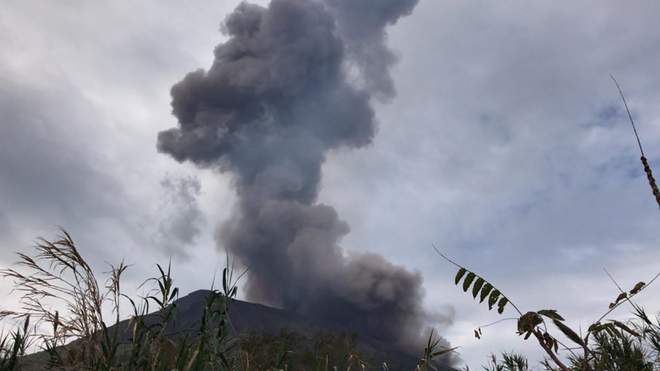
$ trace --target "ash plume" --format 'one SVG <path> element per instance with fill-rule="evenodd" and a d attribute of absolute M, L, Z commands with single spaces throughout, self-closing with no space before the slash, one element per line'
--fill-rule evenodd
<path fill-rule="evenodd" d="M 370 144 L 376 131 L 376 120 L 370 102 L 372 98 L 391 97 L 395 93 L 388 69 L 396 59 L 385 44 L 385 28 L 412 11 L 418 0 L 272 0 L 267 7 L 242 2 L 225 20 L 221 29 L 229 39 L 215 48 L 215 61 L 210 69 L 191 72 L 171 89 L 173 113 L 178 120 L 178 126 L 158 134 L 158 149 L 181 162 L 186 161 L 232 174 L 239 201 L 232 218 L 219 228 L 218 242 L 250 269 L 247 285 L 248 299 L 281 307 L 331 322 L 349 325 L 361 333 L 404 346 L 416 342 L 423 331 L 422 278 L 374 254 L 347 255 L 337 244 L 350 230 L 331 206 L 317 203 L 322 165 L 329 149 L 358 148 Z"/>
<path fill-rule="evenodd" d="M 386 27 L 397 23 L 400 18 L 411 14 L 419 0 L 366 0 L 362 1 L 350 0 L 326 0 L 325 2 L 334 14 L 350 58 L 360 70 L 363 83 L 370 92 L 381 100 L 386 100 L 394 96 L 395 89 L 389 73 L 389 68 L 397 61 L 397 57 L 386 45 Z"/>

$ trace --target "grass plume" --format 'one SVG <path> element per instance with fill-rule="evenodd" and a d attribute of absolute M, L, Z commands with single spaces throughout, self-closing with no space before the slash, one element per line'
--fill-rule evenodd
<path fill-rule="evenodd" d="M 640 152 L 641 157 L 641 161 L 643 165 L 643 169 L 646 175 L 652 191 L 652 193 L 660 209 L 660 191 L 658 187 L 652 172 L 652 169 L 644 153 L 644 152 L 637 128 L 634 121 L 626 99 L 622 89 L 620 85 L 614 76 L 610 75 L 617 88 L 624 105 L 638 145 Z"/>

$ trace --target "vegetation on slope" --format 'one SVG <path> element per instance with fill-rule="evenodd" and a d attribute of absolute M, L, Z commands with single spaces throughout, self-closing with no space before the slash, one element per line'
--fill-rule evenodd
<path fill-rule="evenodd" d="M 0 371 L 41 369 L 66 370 L 219 370 L 235 371 L 264 370 L 337 370 L 390 369 L 388 365 L 369 358 L 358 351 L 354 336 L 340 333 L 319 333 L 312 337 L 289 332 L 273 335 L 254 333 L 235 336 L 230 329 L 230 309 L 237 292 L 237 282 L 241 276 L 235 276 L 230 264 L 223 271 L 221 288 L 209 290 L 195 330 L 178 333 L 172 332 L 177 309 L 178 289 L 174 285 L 171 269 L 157 265 L 158 275 L 145 281 L 143 285 L 152 287 L 144 297 L 136 300 L 123 293 L 121 283 L 127 267 L 123 262 L 111 268 L 107 280 L 101 285 L 92 269 L 79 252 L 71 236 L 64 231 L 55 242 L 40 238 L 32 256 L 22 254 L 16 267 L 0 271 L 3 277 L 14 280 L 15 291 L 21 293 L 22 311 L 0 311 L 0 317 L 21 319 L 24 325 L 0 338 Z M 438 349 L 438 342 L 432 333 L 416 369 L 423 370 L 435 369 L 435 361 L 453 349 Z M 132 314 L 128 323 L 120 318 L 122 306 L 127 304 Z M 43 350 L 39 355 L 25 355 L 30 350 Z"/>

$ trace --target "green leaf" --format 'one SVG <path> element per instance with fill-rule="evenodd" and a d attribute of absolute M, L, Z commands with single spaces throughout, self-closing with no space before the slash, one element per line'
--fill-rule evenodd
<path fill-rule="evenodd" d="M 617 327 L 626 332 L 636 337 L 640 337 L 639 333 L 636 332 L 629 327 L 623 323 L 615 320 L 610 321 Z"/>
<path fill-rule="evenodd" d="M 502 297 L 498 303 L 498 313 L 501 314 L 503 313 L 504 309 L 504 308 L 508 302 L 508 300 L 506 297 Z"/>
<path fill-rule="evenodd" d="M 490 283 L 486 282 L 486 283 L 481 291 L 480 298 L 480 303 L 484 301 L 485 299 L 489 294 L 493 288 L 493 287 Z"/>
<path fill-rule="evenodd" d="M 465 279 L 463 283 L 463 288 L 464 292 L 467 292 L 475 278 L 476 278 L 476 276 L 473 272 L 469 272 Z"/>
<path fill-rule="evenodd" d="M 609 334 L 610 337 L 619 337 L 621 336 L 620 332 L 616 330 L 615 326 L 613 324 L 609 323 L 604 327 L 605 331 Z"/>
<path fill-rule="evenodd" d="M 435 352 L 431 354 L 431 357 L 434 357 L 445 354 L 455 351 L 459 347 L 452 347 L 454 348 L 445 349 L 438 351 Z"/>
<path fill-rule="evenodd" d="M 500 293 L 496 288 L 495 290 L 491 292 L 488 302 L 489 310 L 492 310 L 493 307 L 497 301 L 500 295 Z"/>
<path fill-rule="evenodd" d="M 178 286 L 176 289 L 175 287 L 171 294 L 169 300 L 170 301 L 172 301 L 174 297 L 175 298 L 178 294 L 178 290 L 179 292 Z"/>
<path fill-rule="evenodd" d="M 467 271 L 466 269 L 461 267 L 458 271 L 455 277 L 455 284 L 458 285 L 460 281 Z"/>
<path fill-rule="evenodd" d="M 485 282 L 485 280 L 479 276 L 473 286 L 472 294 L 473 292 L 473 296 L 476 300 L 476 298 L 479 293 Z"/>
<path fill-rule="evenodd" d="M 596 333 L 602 330 L 604 325 L 599 322 L 596 322 L 589 326 L 588 330 L 587 331 L 591 333 Z"/>
<path fill-rule="evenodd" d="M 558 329 L 571 340 L 578 344 L 582 346 L 584 346 L 584 342 L 576 332 L 562 322 L 557 320 L 553 320 L 553 322 Z"/>
<path fill-rule="evenodd" d="M 545 309 L 543 310 L 539 310 L 537 313 L 551 319 L 555 320 L 564 321 L 563 317 L 557 313 L 557 310 L 551 309 Z"/>
<path fill-rule="evenodd" d="M 166 275 L 165 275 L 164 271 L 160 265 L 161 264 L 157 264 L 157 267 L 161 274 L 161 278 L 165 278 Z"/>
<path fill-rule="evenodd" d="M 159 299 L 154 296 L 148 296 L 148 299 L 151 299 L 157 303 L 158 303 L 162 308 L 163 304 Z"/>
<path fill-rule="evenodd" d="M 227 276 L 227 268 L 224 268 L 223 271 L 222 277 L 223 283 L 222 281 L 223 288 L 223 290 L 226 294 L 228 292 L 229 288 L 228 289 Z"/>

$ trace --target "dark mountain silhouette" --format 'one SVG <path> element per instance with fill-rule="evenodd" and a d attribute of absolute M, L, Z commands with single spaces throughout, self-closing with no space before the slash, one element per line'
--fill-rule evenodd
<path fill-rule="evenodd" d="M 419 354 L 414 354 L 402 351 L 395 346 L 393 342 L 389 342 L 355 333 L 355 329 L 340 323 L 334 323 L 306 316 L 289 311 L 239 300 L 232 300 L 230 308 L 230 326 L 234 335 L 256 334 L 263 335 L 277 335 L 283 332 L 292 332 L 310 339 L 320 334 L 357 335 L 357 349 L 369 358 L 381 362 L 387 362 L 391 370 L 413 370 L 423 349 L 419 349 Z M 206 290 L 197 290 L 176 301 L 177 308 L 172 328 L 168 329 L 169 333 L 178 335 L 187 334 L 193 335 L 197 330 L 204 305 L 210 291 Z"/>
<path fill-rule="evenodd" d="M 340 323 L 332 323 L 302 315 L 289 311 L 239 300 L 232 300 L 230 307 L 230 332 L 239 338 L 254 335 L 276 336 L 284 334 L 294 334 L 300 338 L 307 339 L 310 343 L 320 335 L 356 336 L 356 349 L 368 359 L 378 363 L 373 365 L 375 369 L 380 369 L 380 365 L 385 361 L 388 365 L 390 370 L 414 370 L 423 349 L 419 349 L 419 354 L 414 354 L 403 351 L 395 346 L 393 342 L 389 342 L 355 333 L 353 329 Z M 211 292 L 207 290 L 198 290 L 176 300 L 176 309 L 174 317 L 166 329 L 166 333 L 171 337 L 186 336 L 196 336 L 207 297 Z M 131 343 L 131 334 L 129 320 L 125 320 L 110 328 L 110 332 L 119 328 L 121 343 Z M 37 369 L 45 363 L 47 358 L 45 353 L 41 352 L 27 356 L 28 369 Z M 146 316 L 145 320 L 147 324 L 158 322 L 158 312 Z M 439 371 L 456 371 L 451 368 L 439 367 Z"/>

